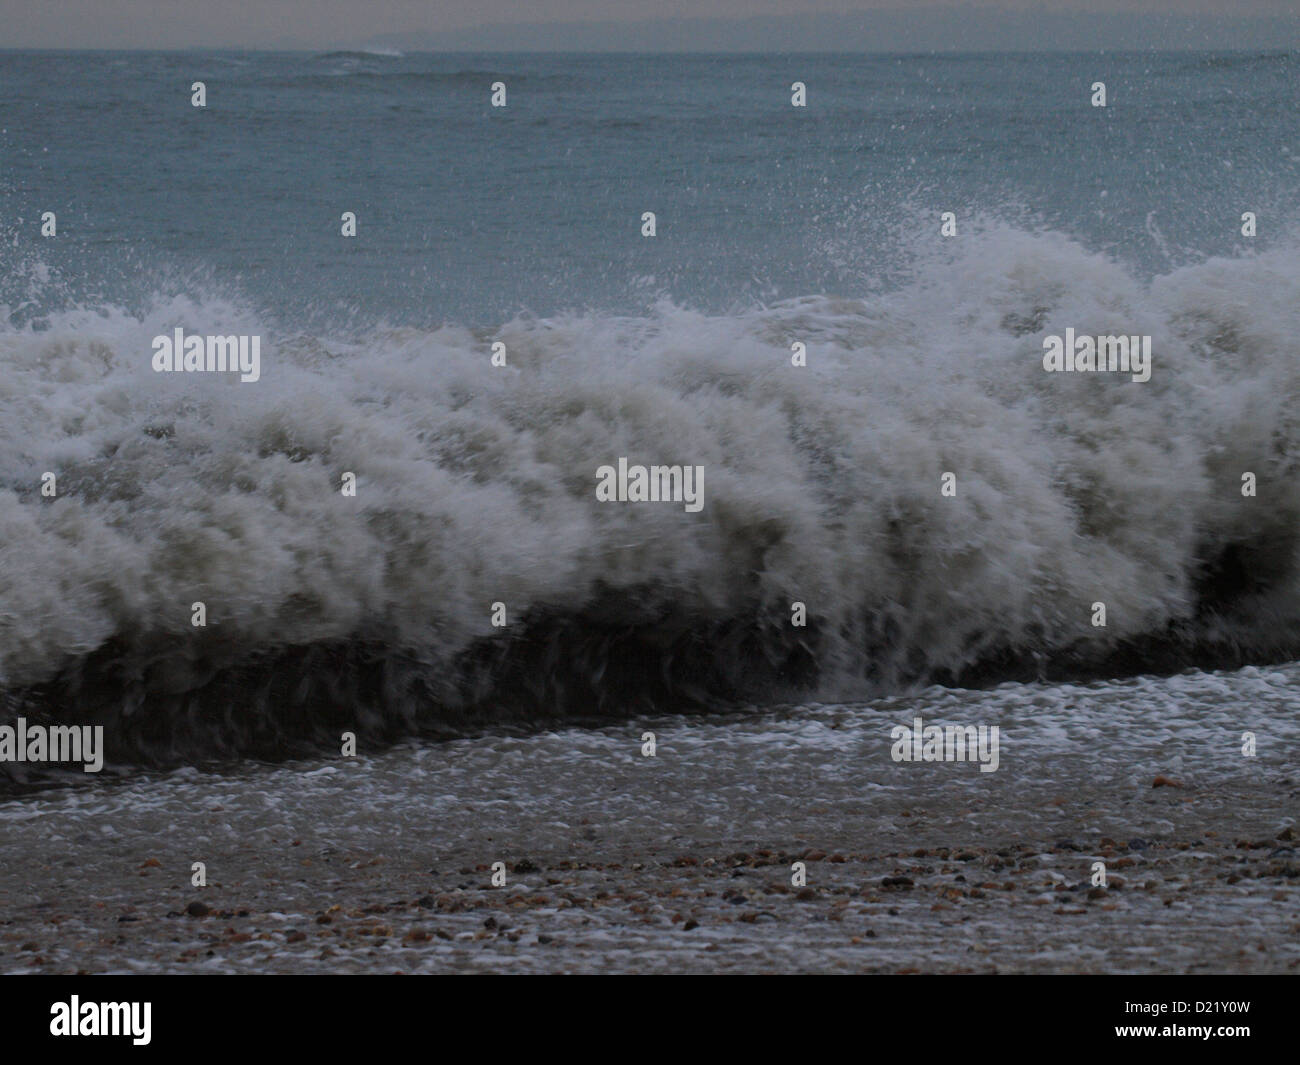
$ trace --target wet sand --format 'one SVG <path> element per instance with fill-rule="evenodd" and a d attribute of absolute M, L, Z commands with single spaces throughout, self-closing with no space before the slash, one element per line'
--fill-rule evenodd
<path fill-rule="evenodd" d="M 788 707 L 712 720 L 665 718 L 616 726 L 412 745 L 354 759 L 107 780 L 0 803 L 0 971 L 17 972 L 1300 972 L 1300 891 L 1297 666 L 1292 667 L 1088 685 L 1005 685 L 990 692 L 929 692 L 865 705 Z M 1000 770 L 983 775 L 972 763 L 904 764 L 890 760 L 890 729 L 917 714 L 934 721 L 999 724 L 1003 734 Z M 1257 733 L 1258 755 L 1241 756 L 1241 729 Z M 208 887 L 190 886 L 193 861 L 206 862 Z M 805 862 L 807 888 L 791 885 L 791 863 Z M 656 757 L 641 755 L 643 730 L 658 736 Z M 1093 862 L 1105 862 L 1108 887 L 1092 886 Z M 506 886 L 492 887 L 492 863 L 506 863 Z"/>

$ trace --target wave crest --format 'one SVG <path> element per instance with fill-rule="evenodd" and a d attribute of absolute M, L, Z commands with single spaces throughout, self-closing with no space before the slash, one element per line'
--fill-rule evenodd
<path fill-rule="evenodd" d="M 1300 270 L 1295 246 L 1187 267 L 1148 282 L 1061 235 L 992 228 L 897 291 L 863 300 L 817 296 L 721 317 L 663 303 L 645 317 L 516 318 L 489 335 L 458 328 L 376 330 L 361 340 L 278 333 L 230 301 L 168 299 L 138 317 L 110 307 L 53 315 L 47 329 L 0 330 L 0 685 L 29 709 L 114 719 L 121 748 L 176 751 L 201 734 L 206 748 L 268 749 L 364 714 L 380 732 L 548 712 L 607 712 L 802 692 L 843 699 L 921 681 L 1005 677 L 1018 672 L 1291 658 L 1300 644 L 1300 494 L 1294 491 L 1300 429 Z M 261 333 L 263 373 L 256 385 L 149 369 L 150 340 L 179 326 L 192 333 Z M 594 471 L 624 455 L 634 462 L 704 465 L 706 507 L 598 503 Z M 1041 338 L 1071 327 L 1080 333 L 1152 335 L 1153 377 L 1044 373 Z M 491 341 L 507 344 L 508 368 L 490 366 Z M 792 602 L 807 604 L 808 628 L 790 627 Z M 191 626 L 191 602 L 207 603 L 207 629 Z M 41 498 L 43 472 L 57 474 L 58 497 Z M 358 475 L 356 499 L 339 493 L 344 471 Z M 957 497 L 940 497 L 943 472 L 957 474 Z M 791 366 L 793 342 L 807 344 L 808 366 Z M 1257 475 L 1258 497 L 1242 497 L 1244 471 Z M 508 627 L 491 626 L 494 602 L 506 604 Z M 1107 604 L 1107 627 L 1090 624 L 1095 601 Z"/>

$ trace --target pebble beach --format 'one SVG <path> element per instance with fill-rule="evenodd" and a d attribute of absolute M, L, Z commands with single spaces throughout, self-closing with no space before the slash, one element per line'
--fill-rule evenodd
<path fill-rule="evenodd" d="M 6 972 L 881 972 L 1294 972 L 1300 969 L 1300 859 L 1296 852 L 1297 664 L 1277 668 L 1069 685 L 1007 684 L 982 692 L 938 688 L 865 704 L 756 708 L 720 718 L 666 717 L 607 727 L 483 735 L 316 762 L 138 773 L 42 791 L 0 804 L 0 969 Z M 1001 767 L 989 774 L 972 764 L 892 762 L 889 729 L 916 713 L 936 721 L 1001 724 Z M 1249 725 L 1259 752 L 1242 756 L 1239 735 Z M 208 886 L 192 887 L 193 862 L 204 862 Z M 642 755 L 643 732 L 656 732 L 655 756 Z M 505 885 L 492 886 L 496 862 L 504 863 Z M 1095 862 L 1105 863 L 1106 887 L 1095 884 Z"/>

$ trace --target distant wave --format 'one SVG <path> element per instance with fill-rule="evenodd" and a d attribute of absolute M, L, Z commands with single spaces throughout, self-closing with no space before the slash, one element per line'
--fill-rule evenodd
<path fill-rule="evenodd" d="M 458 328 L 376 330 L 361 341 L 286 334 L 220 298 L 161 299 L 143 316 L 100 305 L 53 315 L 46 330 L 0 325 L 0 682 L 10 712 L 110 723 L 110 756 L 170 760 L 235 752 L 281 754 L 352 728 L 373 737 L 568 714 L 620 714 L 792 697 L 849 698 L 927 681 L 975 681 L 1296 658 L 1300 641 L 1300 247 L 1205 262 L 1146 281 L 1063 235 L 992 226 L 952 259 L 925 264 L 906 288 L 865 300 L 813 296 L 730 316 L 710 316 L 665 303 L 646 317 L 520 317 L 485 335 Z M 255 385 L 150 371 L 150 339 L 181 325 L 190 332 L 263 334 L 262 380 Z M 698 515 L 669 504 L 598 503 L 594 470 L 619 458 L 705 466 L 706 506 Z M 1073 326 L 1079 333 L 1153 335 L 1153 378 L 1044 373 L 1041 338 Z M 491 341 L 507 344 L 508 369 L 489 365 Z M 208 628 L 191 627 L 190 603 L 207 603 Z M 58 498 L 40 497 L 43 472 L 57 474 Z M 808 367 L 790 366 L 792 342 L 808 345 Z M 807 604 L 807 628 L 790 626 L 793 601 Z M 339 494 L 343 472 L 357 473 L 357 498 Z M 1107 628 L 1091 626 L 1092 602 L 1106 602 Z M 943 472 L 957 474 L 957 497 L 940 497 Z M 1243 471 L 1257 475 L 1258 498 L 1241 495 Z M 491 626 L 494 602 L 506 604 L 508 627 Z"/>
<path fill-rule="evenodd" d="M 353 59 L 368 59 L 374 57 L 402 58 L 406 54 L 395 48 L 374 47 L 350 50 L 339 50 L 322 53 L 313 58 L 320 60 Z"/>
<path fill-rule="evenodd" d="M 415 70 L 384 62 L 384 58 L 399 58 L 401 53 L 357 53 L 332 53 L 315 57 L 297 74 L 278 73 L 263 83 L 267 88 L 303 86 L 326 89 L 369 82 L 382 87 L 409 87 L 452 88 L 460 86 L 486 87 L 503 76 L 501 70 L 470 68 L 455 70 Z M 521 87 L 532 84 L 581 86 L 581 81 L 571 73 L 515 72 L 510 73 L 509 80 L 511 87 Z"/>
<path fill-rule="evenodd" d="M 1295 53 L 1285 50 L 1260 50 L 1197 55 L 1185 65 L 1184 70 L 1230 70 L 1264 64 L 1272 65 L 1287 66 L 1295 62 Z"/>

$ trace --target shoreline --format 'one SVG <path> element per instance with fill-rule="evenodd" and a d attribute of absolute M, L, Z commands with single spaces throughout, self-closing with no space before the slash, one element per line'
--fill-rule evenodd
<path fill-rule="evenodd" d="M 987 693 L 932 690 L 912 699 L 758 712 L 721 723 L 677 716 L 611 726 L 403 745 L 373 756 L 214 773 L 186 769 L 98 788 L 61 789 L 0 803 L 0 968 L 3 972 L 1300 972 L 1300 882 L 1295 665 L 1270 670 L 1089 686 L 1009 685 Z M 936 721 L 1001 723 L 1003 760 L 995 773 L 969 763 L 893 763 L 889 730 L 915 713 Z M 1259 756 L 1243 758 L 1234 730 L 1244 721 L 1259 735 Z M 208 887 L 190 886 L 192 862 L 206 863 Z M 805 862 L 807 889 L 791 885 L 792 862 Z M 640 754 L 645 729 L 657 732 L 656 757 Z M 1107 888 L 1092 886 L 1093 862 L 1106 862 Z M 506 863 L 506 886 L 491 886 L 493 863 Z"/>

